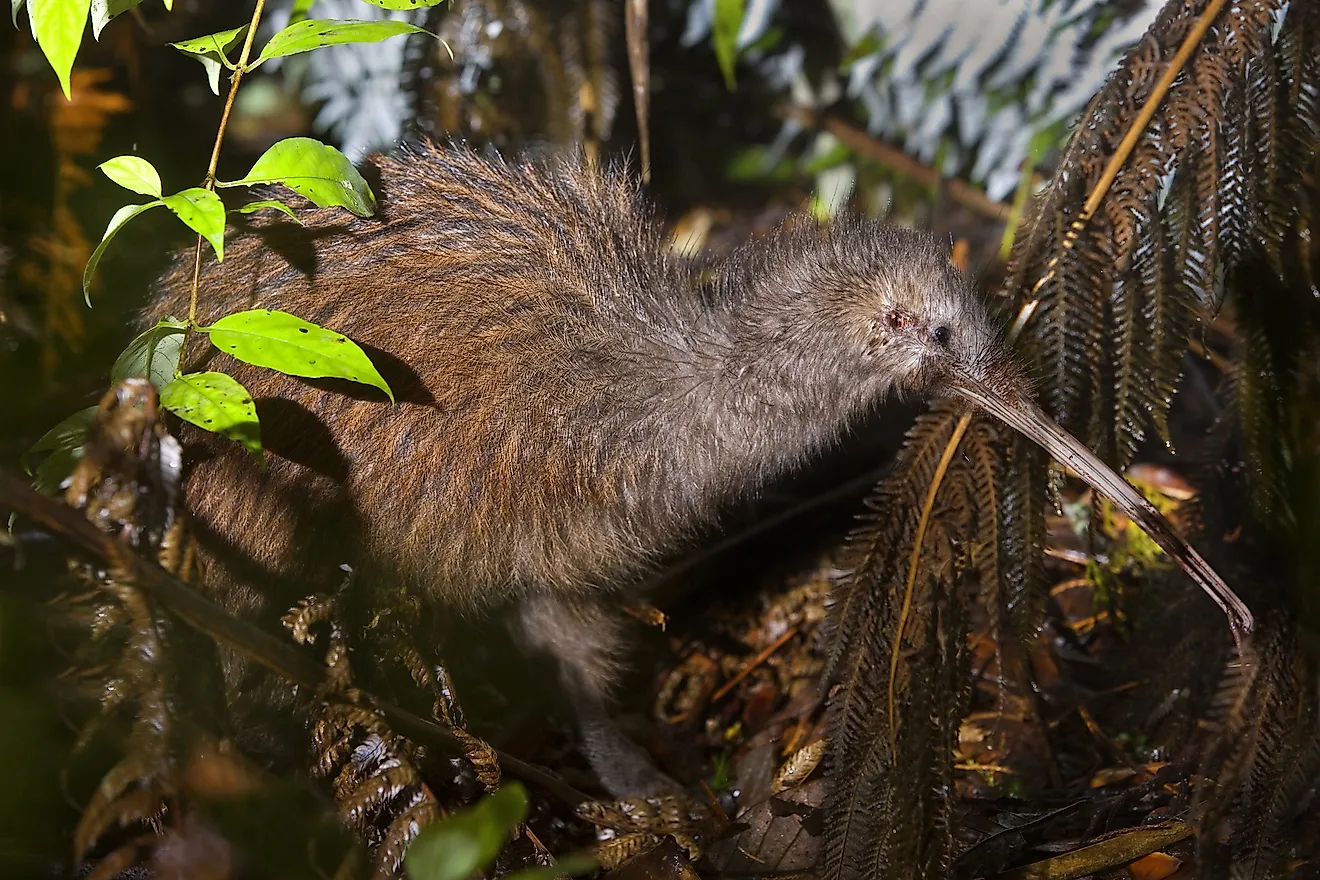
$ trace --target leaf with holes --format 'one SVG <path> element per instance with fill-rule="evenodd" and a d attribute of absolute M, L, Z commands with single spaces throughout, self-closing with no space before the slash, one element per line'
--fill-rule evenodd
<path fill-rule="evenodd" d="M 342 206 L 358 216 L 369 217 L 375 212 L 375 197 L 367 183 L 341 152 L 312 138 L 296 137 L 278 141 L 259 158 L 245 177 L 240 180 L 219 184 L 226 187 L 265 184 L 282 184 L 304 196 L 320 207 Z"/>
<path fill-rule="evenodd" d="M 136 156 L 124 155 L 106 161 L 98 167 L 111 181 L 133 192 L 159 198 L 162 194 L 160 177 L 153 165 L 146 160 Z"/>
<path fill-rule="evenodd" d="M 184 374 L 162 388 L 160 395 L 161 405 L 187 422 L 208 431 L 220 434 L 241 444 L 260 459 L 262 455 L 259 423 L 251 395 L 241 384 L 226 374 L 218 372 Z"/>
<path fill-rule="evenodd" d="M 229 315 L 201 331 L 208 333 L 215 347 L 244 362 L 273 369 L 286 374 L 311 378 L 342 378 L 379 388 L 394 402 L 393 392 L 361 348 L 342 334 L 321 327 L 286 312 L 265 309 L 245 311 Z"/>
<path fill-rule="evenodd" d="M 274 35 L 264 47 L 256 61 L 247 66 L 250 71 L 269 59 L 297 54 L 332 45 L 378 42 L 398 35 L 414 33 L 429 34 L 426 30 L 404 21 L 388 20 L 368 21 L 346 20 L 308 19 L 289 26 Z"/>
<path fill-rule="evenodd" d="M 105 250 L 112 239 L 130 220 L 150 209 L 163 204 L 159 199 L 145 204 L 123 206 L 113 215 L 101 240 L 90 256 L 84 272 L 83 281 L 84 298 L 90 308 L 90 283 L 94 272 Z"/>
<path fill-rule="evenodd" d="M 91 16 L 94 38 L 99 41 L 100 35 L 104 27 L 109 21 L 141 4 L 144 0 L 91 0 Z"/>
<path fill-rule="evenodd" d="M 225 211 L 223 203 L 215 193 L 200 187 L 195 187 L 164 197 L 161 201 L 176 214 L 183 222 L 210 242 L 215 250 L 218 262 L 223 260 L 225 217 Z"/>
<path fill-rule="evenodd" d="M 34 36 L 41 50 L 56 73 L 66 99 L 71 99 L 70 75 L 75 58 L 79 50 L 90 7 L 90 0 L 29 0 L 28 12 Z"/>
<path fill-rule="evenodd" d="M 201 63 L 207 74 L 209 86 L 214 94 L 219 95 L 219 75 L 222 67 L 235 69 L 226 53 L 246 35 L 248 24 L 239 27 L 184 41 L 168 44 L 176 49 Z"/>
<path fill-rule="evenodd" d="M 178 370 L 179 359 L 187 324 L 171 317 L 162 320 L 133 339 L 116 360 L 111 370 L 111 385 L 117 384 L 127 378 L 138 377 L 146 378 L 159 390 L 173 380 Z"/>

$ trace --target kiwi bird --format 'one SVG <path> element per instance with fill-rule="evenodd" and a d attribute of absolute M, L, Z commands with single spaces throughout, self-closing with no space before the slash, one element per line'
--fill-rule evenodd
<path fill-rule="evenodd" d="M 274 622 L 285 609 L 272 595 L 270 583 L 323 583 L 346 563 L 361 584 L 403 589 L 460 614 L 507 613 L 527 650 L 551 654 L 575 712 L 582 751 L 609 793 L 649 794 L 669 783 L 611 723 L 607 706 L 628 642 L 617 598 L 715 518 L 723 505 L 808 460 L 891 394 L 959 394 L 1022 430 L 1096 485 L 1169 547 L 1180 546 L 1149 504 L 1032 404 L 1027 384 L 973 289 L 931 236 L 864 218 L 790 224 L 702 270 L 671 252 L 659 219 L 623 168 L 591 168 L 574 158 L 509 158 L 423 143 L 373 158 L 381 211 L 365 220 L 334 210 L 300 210 L 299 221 L 259 220 L 230 243 L 225 261 L 204 266 L 198 318 L 205 323 L 240 309 L 278 308 L 344 333 L 368 349 L 396 392 L 397 404 L 356 387 L 295 379 L 240 363 L 213 349 L 192 359 L 188 369 L 224 369 L 253 392 L 268 449 L 264 469 L 240 447 L 185 430 L 193 450 L 186 478 L 186 501 L 201 525 L 208 582 L 238 613 Z M 146 317 L 186 314 L 192 267 L 191 253 L 163 281 Z M 1178 550 L 1184 563 L 1209 569 L 1184 543 Z"/>

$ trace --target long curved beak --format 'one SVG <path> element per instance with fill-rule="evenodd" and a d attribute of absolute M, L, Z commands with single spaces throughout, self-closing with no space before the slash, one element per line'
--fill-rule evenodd
<path fill-rule="evenodd" d="M 1022 393 L 1002 394 L 978 379 L 959 375 L 949 382 L 949 390 L 970 401 L 1004 422 L 1043 448 L 1057 461 L 1067 466 L 1138 525 L 1173 559 L 1181 565 L 1198 585 L 1217 603 L 1227 616 L 1240 651 L 1243 636 L 1249 635 L 1254 627 L 1254 619 L 1249 609 L 1196 550 L 1177 534 L 1168 520 L 1122 477 L 1096 457 L 1086 446 L 1056 423 L 1033 401 Z"/>

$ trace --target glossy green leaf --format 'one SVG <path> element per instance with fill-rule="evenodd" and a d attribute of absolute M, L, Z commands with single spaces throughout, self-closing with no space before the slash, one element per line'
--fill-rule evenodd
<path fill-rule="evenodd" d="M 473 806 L 455 812 L 422 830 L 407 849 L 404 865 L 409 880 L 469 880 L 475 872 L 489 864 L 498 854 L 515 826 L 525 818 L 528 806 L 525 789 L 519 783 L 507 783 L 495 792 L 484 797 Z"/>
<path fill-rule="evenodd" d="M 221 184 L 225 186 L 266 184 L 282 184 L 305 196 L 320 207 L 341 206 L 360 217 L 370 217 L 375 211 L 375 197 L 366 181 L 341 152 L 312 138 L 296 137 L 278 141 L 258 159 L 248 174 L 240 180 Z"/>
<path fill-rule="evenodd" d="M 407 22 L 391 20 L 366 21 L 346 20 L 308 19 L 289 26 L 274 35 L 263 48 L 257 60 L 247 67 L 250 71 L 269 59 L 297 54 L 332 45 L 378 42 L 399 35 L 411 33 L 430 34 L 426 30 Z"/>
<path fill-rule="evenodd" d="M 90 307 L 90 282 L 96 267 L 110 241 L 130 220 L 150 209 L 163 204 L 159 199 L 142 205 L 126 205 L 117 210 L 111 219 L 101 241 L 91 254 L 84 272 L 83 281 L 83 287 L 85 300 Z"/>
<path fill-rule="evenodd" d="M 111 384 L 115 385 L 127 378 L 136 377 L 146 378 L 159 390 L 173 380 L 178 371 L 178 364 L 187 323 L 168 317 L 137 336 L 117 358 L 111 370 Z"/>
<path fill-rule="evenodd" d="M 91 0 L 90 11 L 94 38 L 98 40 L 104 27 L 109 21 L 141 4 L 144 0 Z"/>
<path fill-rule="evenodd" d="M 361 348 L 342 334 L 318 326 L 286 312 L 258 309 L 228 315 L 208 327 L 200 328 L 217 348 L 244 362 L 276 370 L 286 374 L 311 378 L 341 378 L 373 386 L 385 392 L 393 402 L 392 391 Z"/>
<path fill-rule="evenodd" d="M 163 198 L 161 201 L 177 215 L 183 222 L 210 242 L 216 253 L 218 262 L 223 260 L 225 221 L 225 210 L 222 200 L 213 192 L 197 186 Z"/>
<path fill-rule="evenodd" d="M 241 41 L 246 33 L 248 25 L 184 41 L 168 44 L 196 60 L 206 69 L 209 85 L 214 95 L 219 95 L 219 75 L 222 66 L 231 69 L 235 68 L 227 55 L 228 50 Z"/>
<path fill-rule="evenodd" d="M 251 202 L 242 206 L 238 210 L 242 213 L 247 214 L 266 209 L 272 209 L 280 211 L 296 221 L 301 222 L 294 211 L 286 204 L 281 201 L 272 199 L 270 200 L 260 200 Z"/>
<path fill-rule="evenodd" d="M 81 43 L 89 12 L 90 0 L 28 0 L 28 12 L 34 35 L 40 48 L 57 75 L 66 99 L 71 97 L 70 75 L 73 64 Z"/>
<path fill-rule="evenodd" d="M 712 39 L 717 60 L 728 89 L 732 91 L 735 87 L 734 67 L 738 56 L 738 38 L 745 12 L 745 0 L 715 0 L 714 18 L 712 24 Z"/>
<path fill-rule="evenodd" d="M 151 163 L 137 156 L 123 155 L 106 161 L 98 167 L 109 179 L 120 186 L 143 195 L 160 197 L 162 193 L 159 174 Z"/>
<path fill-rule="evenodd" d="M 385 9 L 394 10 L 410 10 L 420 8 L 427 8 L 437 6 L 446 1 L 444 0 L 364 0 L 368 3 Z"/>
<path fill-rule="evenodd" d="M 260 458 L 262 454 L 259 424 L 251 394 L 231 376 L 218 372 L 184 374 L 170 382 L 160 392 L 161 405 L 184 420 L 205 430 L 220 434 L 239 443 Z"/>
<path fill-rule="evenodd" d="M 34 472 L 30 464 L 30 457 L 35 454 L 46 453 L 51 457 L 61 454 L 71 462 L 75 462 L 81 455 L 88 431 L 98 410 L 96 405 L 81 410 L 64 419 L 49 430 L 25 453 L 20 458 L 20 464 L 26 473 L 33 476 Z M 37 475 L 40 479 L 41 466 L 37 467 Z M 57 488 L 62 476 L 51 488 Z M 69 470 L 64 476 L 71 472 L 71 463 Z"/>

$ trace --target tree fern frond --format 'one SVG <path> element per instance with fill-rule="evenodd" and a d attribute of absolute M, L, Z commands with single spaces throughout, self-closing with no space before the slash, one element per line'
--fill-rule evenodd
<path fill-rule="evenodd" d="M 1218 309 L 1231 280 L 1287 241 L 1304 201 L 1300 174 L 1284 175 L 1283 156 L 1309 167 L 1318 152 L 1316 70 L 1320 44 L 1314 4 L 1271 0 L 1171 0 L 1089 105 L 1051 182 L 1032 205 L 1017 236 L 1004 287 L 1007 299 L 1030 316 L 1018 341 L 1046 410 L 1115 465 L 1128 464 L 1146 437 L 1168 438 L 1167 413 L 1191 334 Z M 973 429 L 962 440 L 964 453 L 950 461 L 917 554 L 918 515 L 957 417 L 951 405 L 939 403 L 912 428 L 896 469 L 877 490 L 872 505 L 885 515 L 867 521 L 852 538 L 855 572 L 834 614 L 834 670 L 844 685 L 832 708 L 831 763 L 835 788 L 827 807 L 825 877 L 932 876 L 950 844 L 943 825 L 948 809 L 916 793 L 933 791 L 945 778 L 949 754 L 930 757 L 957 706 L 958 691 L 945 676 L 954 661 L 933 650 L 941 597 L 963 549 L 997 547 L 985 570 L 969 567 L 993 602 L 996 623 L 1007 638 L 1028 631 L 1038 618 L 1042 579 L 1040 554 L 1048 473 L 1043 455 L 1027 442 Z M 1276 420 L 1265 385 L 1258 385 L 1251 419 Z M 899 611 L 910 579 L 914 612 L 905 626 Z M 1147 99 L 1172 78 L 1172 86 L 1157 105 Z M 901 699 L 887 693 L 892 680 Z M 1276 168 L 1260 167 L 1272 155 Z"/>

